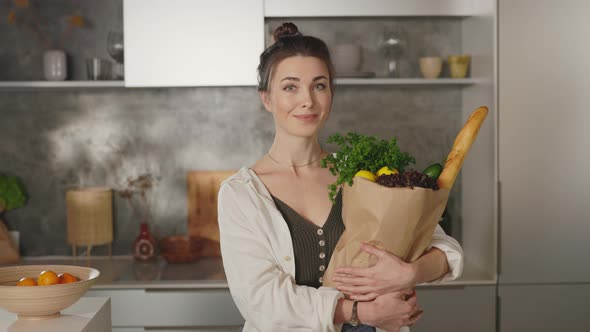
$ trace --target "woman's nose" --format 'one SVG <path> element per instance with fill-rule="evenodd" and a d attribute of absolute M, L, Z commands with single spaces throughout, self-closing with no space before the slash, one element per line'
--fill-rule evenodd
<path fill-rule="evenodd" d="M 302 107 L 309 108 L 311 108 L 312 107 L 314 103 L 313 100 L 313 96 L 311 92 L 307 91 L 307 92 L 302 93 Z"/>

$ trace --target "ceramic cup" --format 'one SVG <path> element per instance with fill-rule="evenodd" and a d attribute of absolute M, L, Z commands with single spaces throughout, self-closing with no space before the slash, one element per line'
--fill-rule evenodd
<path fill-rule="evenodd" d="M 66 55 L 64 51 L 60 50 L 46 50 L 43 55 L 43 62 L 44 76 L 46 80 L 53 81 L 62 81 L 66 79 L 67 75 L 67 70 Z"/>
<path fill-rule="evenodd" d="M 335 69 L 337 73 L 349 73 L 356 72 L 360 69 L 361 62 L 362 46 L 355 44 L 339 44 L 331 47 L 331 58 Z"/>
<path fill-rule="evenodd" d="M 470 64 L 471 56 L 469 55 L 452 55 L 448 56 L 448 60 L 450 75 L 453 78 L 464 78 L 467 76 L 467 72 Z"/>
<path fill-rule="evenodd" d="M 420 70 L 423 76 L 428 79 L 433 79 L 438 78 L 442 70 L 443 60 L 441 57 L 421 57 L 419 61 Z"/>

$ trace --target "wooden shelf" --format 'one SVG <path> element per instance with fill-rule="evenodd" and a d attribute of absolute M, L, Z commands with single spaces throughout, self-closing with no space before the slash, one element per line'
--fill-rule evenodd
<path fill-rule="evenodd" d="M 483 80 L 470 78 L 462 79 L 443 78 L 435 79 L 413 78 L 337 78 L 335 81 L 337 85 L 395 85 L 410 86 L 433 85 L 471 85 L 481 83 Z"/>
<path fill-rule="evenodd" d="M 71 89 L 104 88 L 123 88 L 125 85 L 124 81 L 0 81 L 0 90 L 17 90 L 60 89 Z"/>

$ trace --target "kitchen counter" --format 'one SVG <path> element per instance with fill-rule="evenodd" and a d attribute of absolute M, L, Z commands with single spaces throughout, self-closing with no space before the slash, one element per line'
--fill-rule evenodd
<path fill-rule="evenodd" d="M 45 256 L 41 257 L 24 257 L 19 264 L 34 265 L 43 264 L 77 265 L 95 268 L 100 271 L 100 275 L 92 289 L 109 289 L 120 288 L 124 289 L 137 288 L 147 289 L 152 288 L 172 288 L 176 289 L 181 288 L 199 289 L 216 288 L 228 288 L 221 260 L 220 258 L 203 258 L 193 263 L 181 264 L 168 264 L 163 258 L 159 257 L 153 261 L 143 262 L 134 260 L 132 256 L 115 256 L 111 258 L 107 256 L 83 257 L 74 258 L 69 256 Z"/>
<path fill-rule="evenodd" d="M 87 332 L 100 332 L 111 331 L 111 307 L 109 298 L 99 297 L 92 298 L 82 298 L 68 308 L 62 311 L 61 315 L 55 318 L 38 320 L 24 319 L 17 319 L 16 315 L 0 308 L 0 331 L 5 332 L 63 332 L 61 331 L 76 332 L 80 331 Z"/>
<path fill-rule="evenodd" d="M 168 264 L 163 258 L 159 257 L 155 260 L 147 262 L 136 261 L 130 256 L 114 256 L 110 258 L 106 256 L 82 257 L 75 259 L 70 256 L 43 256 L 39 257 L 24 257 L 19 264 L 33 265 L 38 264 L 55 264 L 89 266 L 97 269 L 102 273 L 92 288 L 97 289 L 211 289 L 228 288 L 222 264 L 221 258 L 203 258 L 193 263 L 181 264 Z M 489 285 L 497 283 L 495 277 L 486 274 L 475 266 L 467 261 L 462 275 L 458 280 L 434 285 L 424 285 L 418 287 L 429 287 L 479 285 Z"/>

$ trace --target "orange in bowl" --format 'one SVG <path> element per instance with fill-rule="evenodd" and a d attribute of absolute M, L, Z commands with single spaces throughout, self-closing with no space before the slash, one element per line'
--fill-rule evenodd
<path fill-rule="evenodd" d="M 59 284 L 63 284 L 76 282 L 79 281 L 78 278 L 69 273 L 65 272 L 67 273 L 62 273 L 58 275 L 59 280 Z"/>
<path fill-rule="evenodd" d="M 35 279 L 31 278 L 21 278 L 16 285 L 17 286 L 37 286 L 37 282 Z"/>
<path fill-rule="evenodd" d="M 63 265 L 22 265 L 16 266 L 0 267 L 0 307 L 8 311 L 18 315 L 19 319 L 45 319 L 59 316 L 61 311 L 75 303 L 96 281 L 100 274 L 98 270 L 87 267 Z M 42 271 L 57 271 L 63 274 L 67 273 L 80 279 L 78 282 L 47 284 L 41 287 L 28 287 L 16 286 L 20 278 L 39 279 L 54 282 L 53 275 L 50 273 L 41 278 Z M 60 277 L 55 276 L 58 282 Z"/>
<path fill-rule="evenodd" d="M 38 280 L 37 278 L 37 283 L 39 286 L 54 285 L 59 283 L 59 279 L 58 275 L 54 272 L 50 270 L 45 270 L 47 271 L 42 271 L 39 275 Z"/>

